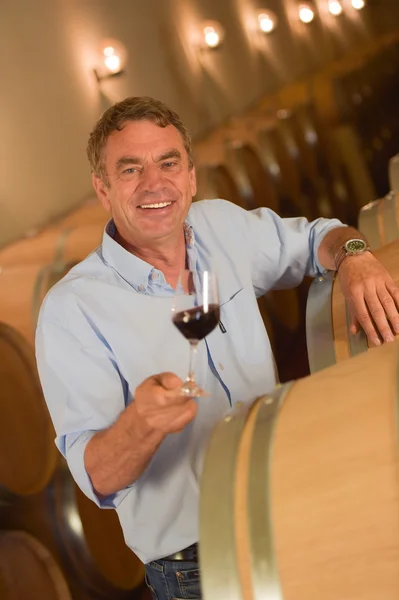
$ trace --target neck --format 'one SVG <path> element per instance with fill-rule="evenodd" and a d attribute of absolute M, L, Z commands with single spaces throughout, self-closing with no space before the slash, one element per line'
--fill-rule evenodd
<path fill-rule="evenodd" d="M 114 239 L 128 251 L 142 260 L 150 264 L 155 268 L 163 273 L 168 283 L 175 288 L 179 277 L 180 271 L 186 267 L 186 251 L 184 230 L 182 229 L 181 234 L 178 239 L 156 243 L 150 246 L 140 246 L 130 242 L 121 237 L 117 230 Z"/>

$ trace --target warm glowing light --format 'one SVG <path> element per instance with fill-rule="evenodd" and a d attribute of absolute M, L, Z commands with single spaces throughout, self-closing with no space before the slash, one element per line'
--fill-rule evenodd
<path fill-rule="evenodd" d="M 116 74 L 121 72 L 124 68 L 127 56 L 126 50 L 123 44 L 116 40 L 109 39 L 103 41 L 100 47 L 101 59 L 104 73 L 101 75 L 110 74 Z"/>
<path fill-rule="evenodd" d="M 217 47 L 219 44 L 220 38 L 218 34 L 212 28 L 208 27 L 209 28 L 205 28 L 204 32 L 205 36 L 205 41 L 208 46 L 213 47 Z"/>
<path fill-rule="evenodd" d="M 272 32 L 276 28 L 277 24 L 277 17 L 273 12 L 269 11 L 263 11 L 258 14 L 258 20 L 261 31 L 268 33 Z"/>
<path fill-rule="evenodd" d="M 224 38 L 224 31 L 222 27 L 218 22 L 214 21 L 209 21 L 204 23 L 202 27 L 204 38 L 204 42 L 207 47 L 212 48 L 217 48 L 222 42 Z"/>
<path fill-rule="evenodd" d="M 343 11 L 343 9 L 341 3 L 337 0 L 331 0 L 329 3 L 328 7 L 329 11 L 332 15 L 336 16 L 340 15 Z"/>
<path fill-rule="evenodd" d="M 365 0 L 352 0 L 352 6 L 357 10 L 361 10 L 365 5 Z"/>
<path fill-rule="evenodd" d="M 104 63 L 108 70 L 113 73 L 116 73 L 120 71 L 121 60 L 120 60 L 119 56 L 115 55 L 111 55 L 113 56 L 107 56 L 104 61 Z"/>
<path fill-rule="evenodd" d="M 300 20 L 304 23 L 310 23 L 314 18 L 314 12 L 309 5 L 300 5 L 299 10 L 299 16 Z"/>
<path fill-rule="evenodd" d="M 115 48 L 111 46 L 108 46 L 104 48 L 103 53 L 106 57 L 113 56 L 115 53 Z"/>

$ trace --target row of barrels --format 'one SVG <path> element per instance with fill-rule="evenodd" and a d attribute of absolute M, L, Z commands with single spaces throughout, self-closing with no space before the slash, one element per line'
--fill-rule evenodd
<path fill-rule="evenodd" d="M 76 600 L 119 599 L 145 600 L 144 567 L 125 543 L 116 512 L 112 510 L 101 510 L 78 489 L 54 443 L 55 435 L 37 375 L 34 354 L 31 344 L 13 328 L 5 324 L 0 324 L 0 576 L 1 598 L 7 600 L 35 600 L 40 597 L 49 600 Z"/>
<path fill-rule="evenodd" d="M 341 362 L 302 379 L 279 387 L 250 405 L 238 408 L 217 424 L 211 435 L 205 457 L 200 496 L 200 562 L 204 600 L 231 598 L 238 600 L 260 600 L 266 598 L 281 600 L 331 600 L 355 598 L 359 600 L 396 600 L 399 596 L 399 476 L 397 407 L 399 403 L 397 381 L 399 366 L 399 340 Z"/>
<path fill-rule="evenodd" d="M 374 171 L 377 169 L 386 182 L 386 165 L 388 158 L 399 151 L 397 144 L 397 119 L 393 101 L 396 82 L 395 62 L 398 56 L 399 46 L 397 37 L 355 61 L 343 61 L 323 77 L 329 81 L 329 99 L 319 95 L 326 83 L 320 73 L 317 79 L 278 93 L 270 98 L 264 98 L 255 106 L 232 118 L 196 143 L 196 163 L 199 170 L 199 197 L 214 197 L 214 180 L 228 192 L 231 199 L 248 208 L 267 206 L 284 216 L 302 215 L 311 218 L 318 216 L 335 216 L 350 224 L 355 224 L 357 212 L 363 204 L 371 201 L 382 188 L 375 185 Z M 323 109 L 327 99 L 335 104 L 334 118 L 328 118 Z M 363 75 L 363 80 L 357 83 L 359 71 Z"/>
<path fill-rule="evenodd" d="M 377 195 L 382 196 L 388 192 L 389 187 L 386 169 L 387 159 L 399 151 L 398 139 L 399 131 L 399 121 L 395 99 L 399 84 L 398 68 L 399 62 L 399 42 L 396 41 L 365 61 L 360 63 L 355 70 L 340 77 L 335 80 L 334 91 L 339 94 L 341 118 L 352 123 L 361 141 L 361 146 Z"/>
<path fill-rule="evenodd" d="M 19 241 L 0 252 L 0 550 L 0 597 L 5 600 L 35 600 L 42 597 L 51 600 L 143 599 L 148 597 L 144 581 L 144 567 L 126 545 L 115 511 L 100 509 L 84 496 L 74 482 L 54 443 L 55 434 L 41 390 L 36 368 L 33 345 L 36 322 L 41 302 L 46 292 L 74 264 L 83 258 L 100 244 L 107 215 L 98 204 L 89 203 L 36 236 Z"/>
<path fill-rule="evenodd" d="M 200 497 L 200 561 L 204 600 L 219 600 L 222 596 L 239 600 L 258 600 L 269 597 L 278 600 L 333 600 L 343 598 L 396 600 L 399 596 L 399 387 L 399 341 L 369 349 L 365 335 L 352 336 L 349 332 L 349 313 L 338 279 L 334 281 L 323 276 L 312 284 L 307 309 L 307 332 L 311 375 L 276 387 L 274 391 L 247 405 L 240 404 L 213 428 L 205 456 Z M 381 238 L 375 253 L 399 286 L 399 235 L 386 245 Z M 380 211 L 391 200 L 391 196 L 379 202 Z M 373 223 L 378 232 L 377 217 Z M 391 177 L 391 186 L 397 180 Z"/>
<path fill-rule="evenodd" d="M 331 141 L 326 138 L 314 105 L 309 101 L 290 110 L 273 111 L 267 115 L 254 115 L 237 117 L 218 129 L 210 136 L 196 144 L 196 161 L 198 168 L 198 195 L 202 198 L 214 198 L 216 189 L 222 187 L 233 201 L 248 209 L 267 206 L 283 216 L 304 216 L 311 219 L 321 216 L 338 218 L 353 223 L 356 217 L 356 192 L 347 173 L 337 160 L 333 160 Z M 363 201 L 358 197 L 358 208 Z"/>

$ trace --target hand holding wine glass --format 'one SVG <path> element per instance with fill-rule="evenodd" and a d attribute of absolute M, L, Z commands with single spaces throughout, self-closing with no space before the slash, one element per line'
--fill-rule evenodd
<path fill-rule="evenodd" d="M 206 395 L 196 383 L 194 371 L 194 362 L 199 342 L 212 331 L 218 325 L 220 313 L 216 275 L 209 271 L 200 272 L 187 270 L 183 270 L 178 281 L 172 309 L 172 316 L 173 322 L 178 329 L 190 343 L 190 360 L 189 375 L 181 389 L 181 395 L 194 397 Z"/>

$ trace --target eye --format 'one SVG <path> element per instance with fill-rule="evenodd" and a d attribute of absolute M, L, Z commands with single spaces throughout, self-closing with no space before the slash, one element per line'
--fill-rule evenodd
<path fill-rule="evenodd" d="M 168 161 L 162 164 L 163 169 L 164 168 L 171 168 L 177 165 L 177 162 L 175 161 Z"/>
<path fill-rule="evenodd" d="M 122 173 L 125 174 L 131 174 L 137 171 L 138 170 L 134 167 L 129 167 L 129 168 L 124 170 Z"/>

